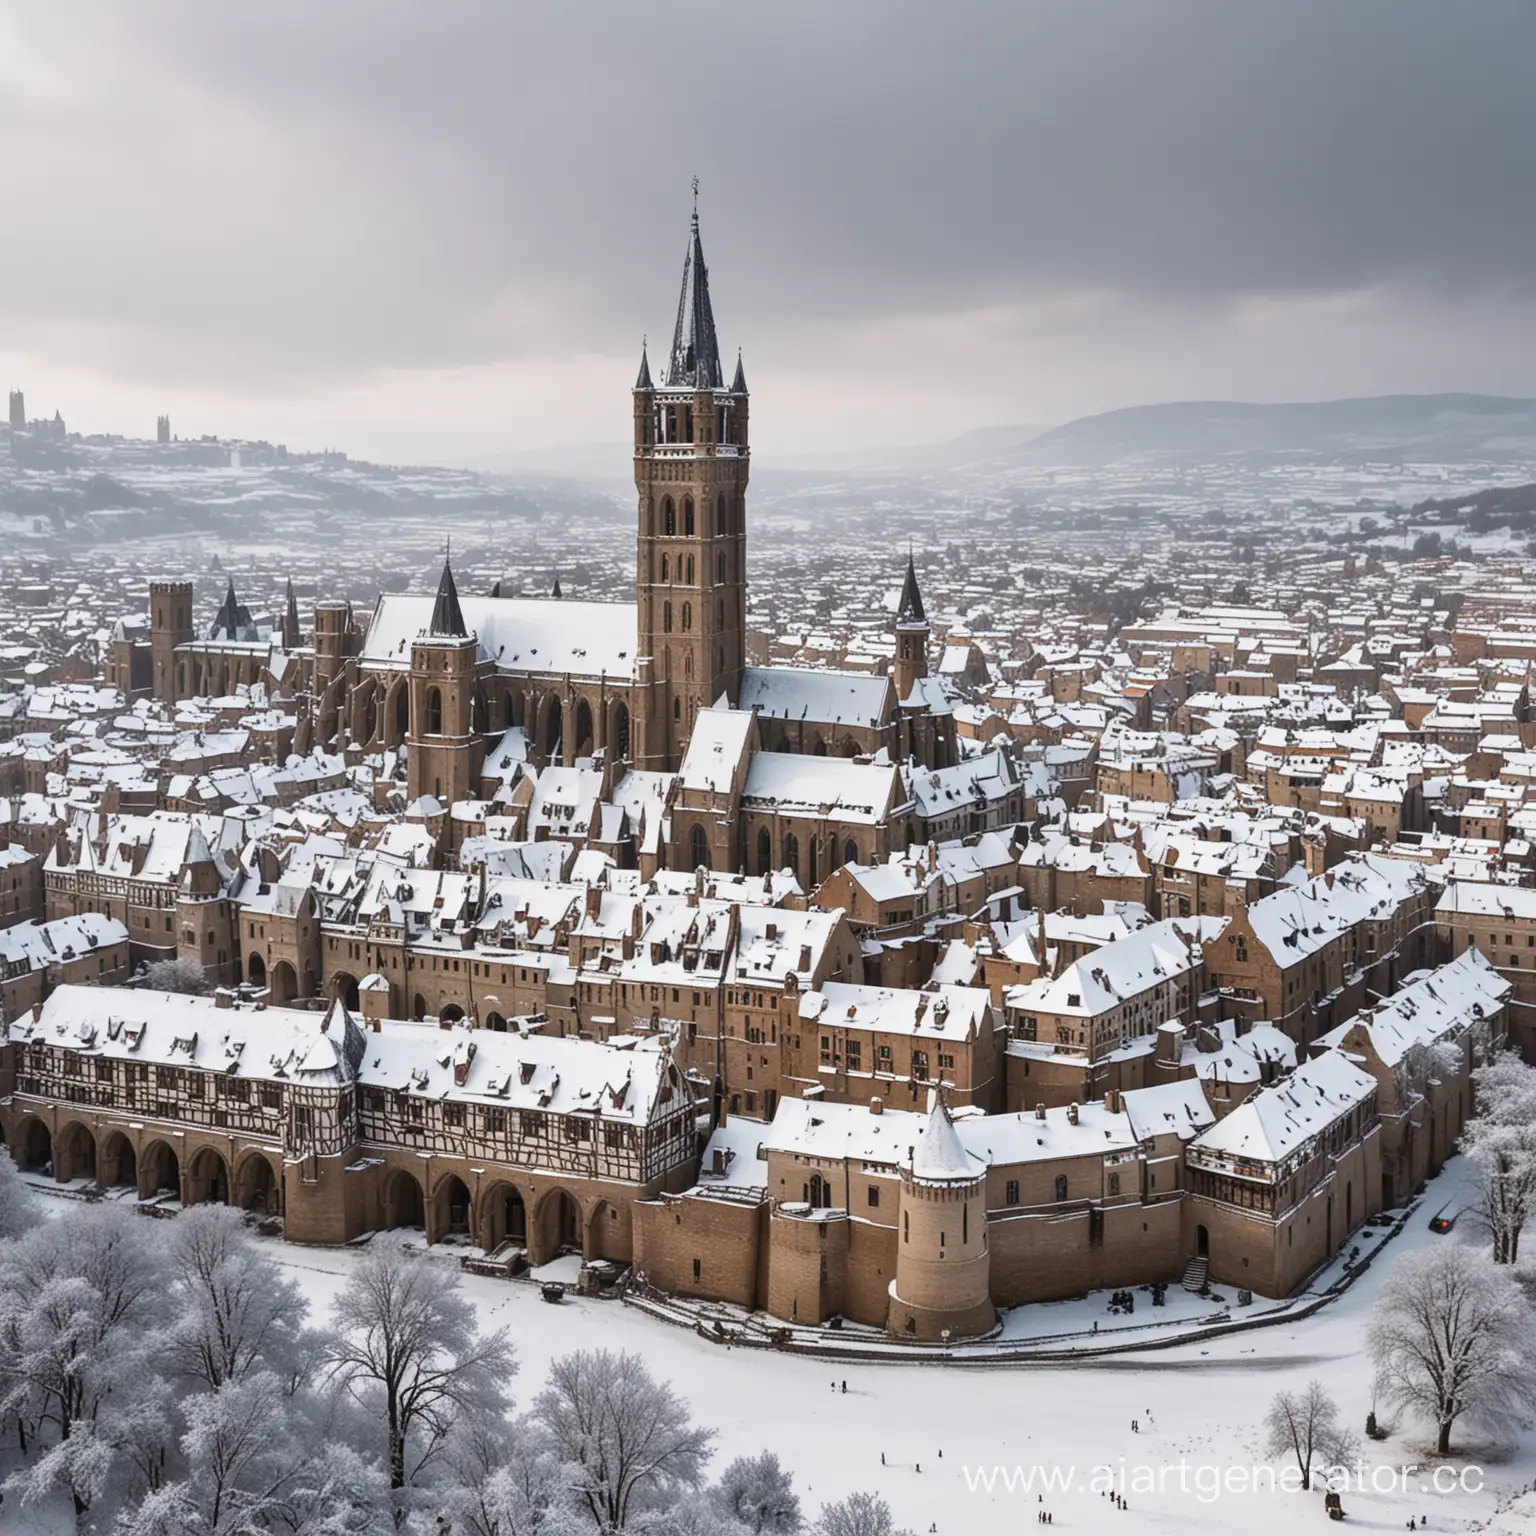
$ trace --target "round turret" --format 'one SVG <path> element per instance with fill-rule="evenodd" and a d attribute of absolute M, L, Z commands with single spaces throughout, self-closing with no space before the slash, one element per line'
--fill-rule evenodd
<path fill-rule="evenodd" d="M 891 1286 L 888 1327 L 897 1336 L 929 1341 L 976 1336 L 990 1331 L 997 1319 L 989 1291 L 990 1259 L 986 1213 L 986 1162 L 965 1149 L 940 1099 L 902 1170 L 896 1277 Z"/>

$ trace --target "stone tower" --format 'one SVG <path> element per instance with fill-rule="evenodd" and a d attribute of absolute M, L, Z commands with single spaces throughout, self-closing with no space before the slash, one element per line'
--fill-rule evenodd
<path fill-rule="evenodd" d="M 679 766 L 697 712 L 724 697 L 736 704 L 745 657 L 745 494 L 749 471 L 748 393 L 740 357 L 728 388 L 723 376 L 695 205 L 671 352 L 661 385 L 654 384 L 644 349 L 634 390 L 634 468 L 638 494 L 636 730 L 631 752 L 638 768 L 674 770 Z"/>
<path fill-rule="evenodd" d="M 431 794 L 446 810 L 455 802 L 471 798 L 478 793 L 484 754 L 483 722 L 476 719 L 478 641 L 465 624 L 450 564 L 445 561 L 429 626 L 412 644 L 409 684 L 408 795 L 411 802 Z M 456 852 L 457 840 L 451 820 L 444 827 L 440 844 L 446 854 Z"/>
<path fill-rule="evenodd" d="M 896 623 L 896 652 L 894 662 L 894 683 L 899 705 L 908 702 L 916 682 L 928 676 L 928 660 L 927 653 L 930 631 L 917 581 L 911 552 L 898 605 Z"/>
<path fill-rule="evenodd" d="M 185 690 L 186 680 L 178 675 L 177 648 L 193 641 L 193 584 L 185 581 L 156 581 L 150 585 L 150 614 L 153 692 L 156 699 L 168 704 L 174 704 Z"/>
<path fill-rule="evenodd" d="M 996 1316 L 989 1292 L 990 1262 L 985 1195 L 986 1163 L 965 1150 L 941 1098 L 935 1102 L 926 1127 L 902 1170 L 896 1277 L 890 1289 L 888 1330 L 899 1336 L 934 1341 L 983 1335 L 993 1327 Z"/>

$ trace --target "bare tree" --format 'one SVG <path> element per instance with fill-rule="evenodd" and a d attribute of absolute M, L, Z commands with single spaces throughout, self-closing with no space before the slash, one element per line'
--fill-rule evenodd
<path fill-rule="evenodd" d="M 561 1463 L 529 1418 L 512 1421 L 483 1420 L 456 1430 L 443 1450 L 439 1478 L 433 1485 L 433 1508 L 412 1513 L 410 1529 L 412 1536 L 441 1536 L 440 1517 L 447 1519 L 453 1531 L 468 1536 L 586 1536 L 592 1526 L 573 1498 Z"/>
<path fill-rule="evenodd" d="M 889 1505 L 878 1496 L 865 1493 L 854 1493 L 844 1500 L 823 1506 L 813 1536 L 911 1536 L 908 1532 L 896 1529 Z"/>
<path fill-rule="evenodd" d="M 774 1454 L 765 1452 L 755 1457 L 739 1457 L 727 1467 L 713 1493 L 714 1500 L 736 1520 L 756 1536 L 779 1536 L 800 1531 L 803 1525 L 799 1500 L 793 1490 L 792 1479 Z"/>
<path fill-rule="evenodd" d="M 1427 1417 L 1437 1426 L 1437 1448 L 1442 1455 L 1450 1453 L 1452 1428 L 1461 1420 L 1486 1424 L 1536 1403 L 1536 1336 L 1523 1292 L 1506 1271 L 1462 1244 L 1446 1243 L 1401 1257 L 1388 1274 L 1377 1299 L 1369 1334 L 1369 1349 L 1381 1376 L 1383 1394 L 1389 1402 Z"/>
<path fill-rule="evenodd" d="M 691 1423 L 685 1406 L 668 1385 L 654 1380 L 639 1355 L 598 1350 L 577 1352 L 554 1361 L 548 1384 L 535 1401 L 534 1414 L 543 1424 L 551 1447 L 571 1470 L 574 1491 L 603 1536 L 629 1528 L 632 1519 L 700 1484 L 714 1434 Z"/>
<path fill-rule="evenodd" d="M 256 1247 L 238 1210 L 207 1203 L 183 1212 L 172 1228 L 169 1249 L 173 1293 L 181 1314 L 171 1333 L 165 1364 L 171 1371 L 216 1389 L 259 1368 L 273 1370 L 292 1392 L 305 1373 L 307 1353 L 303 1348 L 303 1322 L 307 1308 L 295 1282 Z"/>
<path fill-rule="evenodd" d="M 145 967 L 140 978 L 142 986 L 147 990 L 190 995 L 205 995 L 213 989 L 202 964 L 188 956 L 178 956 L 150 962 Z"/>
<path fill-rule="evenodd" d="M 23 1180 L 9 1152 L 0 1147 L 0 1240 L 19 1237 L 36 1225 L 42 1216 L 35 1195 Z"/>
<path fill-rule="evenodd" d="M 1275 1397 L 1266 1417 L 1268 1435 L 1267 1454 L 1271 1456 L 1293 1455 L 1301 1474 L 1303 1490 L 1310 1489 L 1314 1463 L 1336 1466 L 1346 1463 L 1357 1449 L 1354 1437 L 1339 1424 L 1337 1406 L 1320 1381 L 1312 1380 L 1300 1393 L 1281 1391 Z"/>
<path fill-rule="evenodd" d="M 414 1483 L 425 1467 L 438 1455 L 455 1421 L 504 1414 L 510 1380 L 516 1369 L 512 1346 L 505 1329 L 480 1337 L 471 1306 L 461 1296 L 457 1274 L 429 1261 L 410 1257 L 402 1249 L 381 1247 L 370 1250 L 332 1306 L 336 1332 L 323 1346 L 322 1356 L 334 1380 L 344 1385 L 362 1405 L 380 1408 L 385 1422 L 390 1487 L 397 1492 Z"/>
<path fill-rule="evenodd" d="M 37 1451 L 38 1459 L 8 1480 L 26 1503 L 60 1490 L 72 1498 L 78 1523 L 100 1495 L 112 1467 L 122 1414 L 132 1415 L 143 1384 L 156 1374 L 158 1301 L 165 1288 L 165 1268 L 142 1223 L 120 1208 L 87 1209 L 37 1227 L 10 1248 L 0 1269 L 0 1409 L 16 1423 L 23 1451 Z M 131 1433 L 142 1437 L 145 1426 L 136 1420 Z"/>
<path fill-rule="evenodd" d="M 1474 1209 L 1478 1222 L 1490 1233 L 1494 1262 L 1512 1265 L 1517 1261 L 1521 1234 L 1536 1205 L 1536 1071 L 1512 1052 L 1503 1051 L 1473 1073 L 1478 1092 L 1479 1114 L 1466 1124 L 1462 1146 L 1478 1174 Z"/>

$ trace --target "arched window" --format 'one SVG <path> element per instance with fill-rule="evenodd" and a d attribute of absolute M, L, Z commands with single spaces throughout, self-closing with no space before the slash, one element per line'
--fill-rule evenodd
<path fill-rule="evenodd" d="M 717 670 L 723 674 L 726 668 L 724 647 L 722 645 L 717 647 Z"/>
<path fill-rule="evenodd" d="M 669 536 L 675 536 L 677 531 L 676 507 L 672 499 L 669 495 L 663 502 L 663 525 L 664 533 Z"/>
<path fill-rule="evenodd" d="M 664 553 L 661 559 L 660 574 L 660 580 L 664 583 L 670 581 L 670 564 L 669 557 Z"/>
<path fill-rule="evenodd" d="M 685 653 L 684 660 L 684 678 L 688 681 L 692 681 L 694 672 L 692 651 Z"/>
<path fill-rule="evenodd" d="M 723 553 L 717 553 L 717 574 L 716 576 L 717 584 L 723 585 L 725 581 L 725 565 Z"/>
<path fill-rule="evenodd" d="M 783 847 L 784 853 L 783 864 L 798 876 L 799 870 L 799 852 L 798 839 L 793 833 L 785 835 Z"/>
<path fill-rule="evenodd" d="M 681 721 L 681 701 L 680 697 L 674 697 L 673 706 L 674 721 Z"/>
<path fill-rule="evenodd" d="M 771 872 L 772 857 L 771 846 L 771 835 L 767 828 L 761 828 L 757 837 L 757 857 L 758 873 L 765 874 Z"/>
<path fill-rule="evenodd" d="M 717 499 L 716 520 L 716 532 L 725 532 L 727 515 L 726 504 L 726 499 L 723 493 L 720 493 Z"/>
<path fill-rule="evenodd" d="M 850 839 L 844 843 L 843 858 L 845 864 L 856 864 L 859 860 L 859 849 L 857 844 L 854 840 Z"/>
<path fill-rule="evenodd" d="M 704 827 L 695 823 L 691 835 L 690 860 L 692 868 L 708 867 L 710 863 L 708 843 Z"/>
<path fill-rule="evenodd" d="M 692 497 L 685 497 L 683 505 L 683 532 L 685 536 L 693 536 L 695 532 L 695 516 L 694 503 Z"/>
<path fill-rule="evenodd" d="M 686 602 L 682 605 L 681 616 L 681 630 L 686 633 L 692 630 L 692 610 L 691 603 Z"/>
<path fill-rule="evenodd" d="M 687 569 L 686 582 L 690 585 L 694 584 L 695 574 L 694 556 L 690 555 L 687 558 Z"/>
<path fill-rule="evenodd" d="M 440 690 L 434 687 L 427 690 L 425 701 L 425 734 L 438 735 L 442 733 L 442 699 Z"/>
<path fill-rule="evenodd" d="M 672 606 L 670 602 L 665 602 L 663 608 L 663 629 L 665 633 L 670 633 L 672 629 Z"/>

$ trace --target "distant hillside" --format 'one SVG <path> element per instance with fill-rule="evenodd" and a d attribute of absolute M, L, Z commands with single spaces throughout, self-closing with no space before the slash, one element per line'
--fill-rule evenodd
<path fill-rule="evenodd" d="M 1231 402 L 1186 402 L 1134 407 L 1081 418 L 1046 432 L 999 457 L 999 462 L 1030 464 L 1194 463 L 1228 459 L 1253 460 L 1315 458 L 1328 461 L 1360 462 L 1407 457 L 1423 460 L 1508 462 L 1536 458 L 1536 400 L 1468 394 L 1383 396 L 1322 402 L 1263 404 Z"/>

